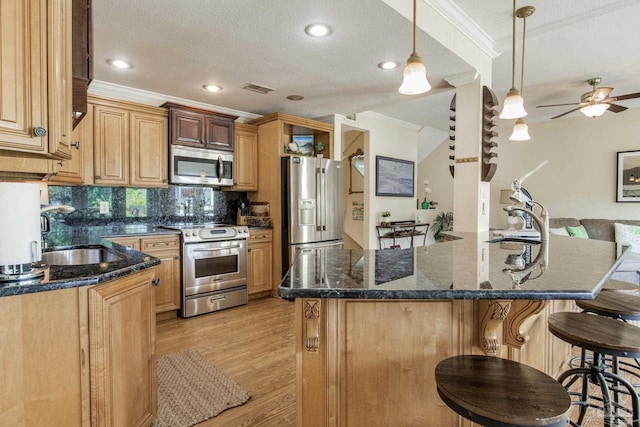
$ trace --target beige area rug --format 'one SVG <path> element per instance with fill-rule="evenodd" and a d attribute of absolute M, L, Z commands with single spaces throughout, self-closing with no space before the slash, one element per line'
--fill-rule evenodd
<path fill-rule="evenodd" d="M 188 350 L 183 352 L 166 355 L 159 358 L 157 364 L 158 386 L 158 412 L 152 427 L 189 427 L 216 416 L 224 410 L 244 404 L 249 400 L 250 394 L 243 390 L 223 372 L 210 364 L 197 350 Z"/>

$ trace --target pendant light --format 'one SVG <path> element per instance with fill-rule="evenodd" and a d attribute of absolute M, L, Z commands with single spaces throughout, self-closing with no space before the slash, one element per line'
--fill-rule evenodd
<path fill-rule="evenodd" d="M 516 0 L 513 0 L 512 36 L 512 85 L 504 101 L 502 111 L 498 117 L 502 119 L 515 119 L 525 117 L 527 113 L 524 108 L 524 101 L 520 93 L 515 86 L 515 67 L 516 21 Z"/>
<path fill-rule="evenodd" d="M 535 7 L 531 6 L 526 6 L 519 9 L 515 12 L 515 16 L 523 19 L 523 31 L 521 59 L 521 76 L 520 95 L 523 95 L 524 81 L 525 38 L 526 32 L 526 18 L 532 15 L 535 11 Z M 531 138 L 528 132 L 528 126 L 524 118 L 520 117 L 516 121 L 512 134 L 509 139 L 513 141 L 529 141 Z"/>
<path fill-rule="evenodd" d="M 407 61 L 407 65 L 404 69 L 403 76 L 403 81 L 399 89 L 398 89 L 401 94 L 410 95 L 415 95 L 425 93 L 431 89 L 431 86 L 427 80 L 426 75 L 426 68 L 422 61 L 422 58 L 416 53 L 416 0 L 413 0 L 413 50 Z"/>

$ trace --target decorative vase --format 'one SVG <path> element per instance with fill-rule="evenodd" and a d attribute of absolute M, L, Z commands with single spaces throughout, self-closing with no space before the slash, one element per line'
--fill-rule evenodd
<path fill-rule="evenodd" d="M 427 202 L 426 197 L 425 197 L 422 203 L 422 209 L 429 209 L 429 202 Z"/>

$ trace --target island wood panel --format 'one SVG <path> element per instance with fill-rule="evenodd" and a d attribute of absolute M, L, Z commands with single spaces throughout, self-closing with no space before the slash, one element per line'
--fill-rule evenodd
<path fill-rule="evenodd" d="M 460 300 L 442 301 L 390 301 L 324 299 L 296 299 L 297 403 L 297 426 L 340 426 L 387 425 L 420 426 L 425 425 L 446 427 L 471 424 L 454 413 L 440 400 L 435 385 L 434 372 L 436 364 L 443 359 L 454 355 L 478 353 L 478 349 L 473 347 L 473 302 Z"/>
<path fill-rule="evenodd" d="M 81 373 L 80 332 L 78 327 L 79 305 L 77 288 L 0 298 L 0 322 L 2 329 L 0 336 L 0 413 L 0 425 L 33 427 L 46 426 L 82 426 L 81 387 Z"/>
<path fill-rule="evenodd" d="M 502 345 L 503 357 L 531 366 L 542 371 L 555 378 L 563 371 L 568 369 L 567 362 L 571 354 L 571 345 L 555 337 L 549 332 L 547 323 L 549 315 L 556 312 L 576 311 L 575 303 L 571 300 L 559 300 L 555 301 L 548 301 L 542 311 L 538 314 L 531 316 L 524 325 L 526 342 L 520 347 L 512 345 Z M 512 305 L 518 303 L 523 304 L 531 301 L 513 301 Z M 512 306 L 512 310 L 517 309 L 519 306 Z"/>

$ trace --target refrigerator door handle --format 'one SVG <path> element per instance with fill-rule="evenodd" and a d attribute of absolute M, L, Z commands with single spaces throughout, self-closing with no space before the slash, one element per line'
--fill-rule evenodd
<path fill-rule="evenodd" d="M 324 208 L 322 205 L 323 182 L 322 177 L 322 169 L 317 167 L 316 172 L 316 231 L 322 231 L 323 217 Z"/>
<path fill-rule="evenodd" d="M 326 172 L 325 168 L 321 168 L 321 182 L 322 194 L 320 195 L 322 202 L 322 231 L 326 231 L 327 208 L 327 202 L 326 179 Z"/>

